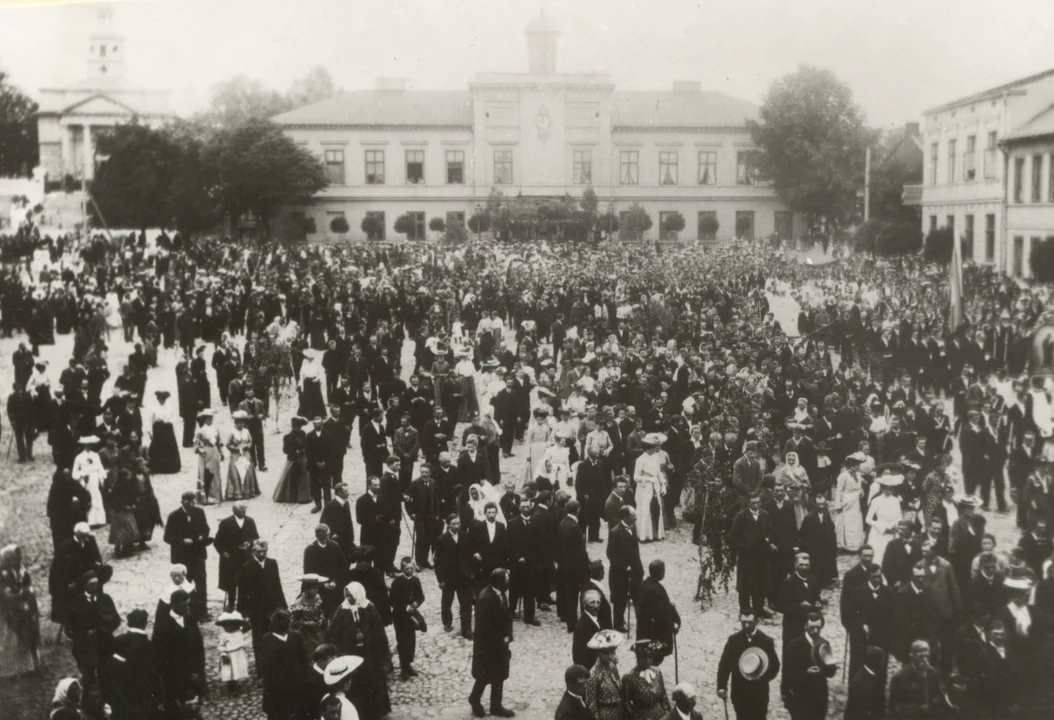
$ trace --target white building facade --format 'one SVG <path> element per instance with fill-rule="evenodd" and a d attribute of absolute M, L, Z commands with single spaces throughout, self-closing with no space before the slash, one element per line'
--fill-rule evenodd
<path fill-rule="evenodd" d="M 1028 278 L 1032 275 L 1030 259 L 1032 246 L 1041 240 L 1054 235 L 1054 98 L 1049 107 L 1032 120 L 1008 135 L 1002 144 L 1006 154 L 1006 166 L 1008 171 L 1006 217 L 1008 252 L 1007 272 L 1014 277 Z"/>
<path fill-rule="evenodd" d="M 332 218 L 343 214 L 351 229 L 350 236 L 362 238 L 361 222 L 370 213 L 383 220 L 387 238 L 394 238 L 395 219 L 412 212 L 417 227 L 426 228 L 433 216 L 464 221 L 481 210 L 494 187 L 506 196 L 576 197 L 591 187 L 599 198 L 601 211 L 625 212 L 634 202 L 643 206 L 652 220 L 654 238 L 666 213 L 679 212 L 687 223 L 679 238 L 709 241 L 740 235 L 798 237 L 805 225 L 780 203 L 771 185 L 760 180 L 755 169 L 755 150 L 748 125 L 759 114 L 756 105 L 719 93 L 705 92 L 694 82 L 676 82 L 671 92 L 617 92 L 606 73 L 568 74 L 556 73 L 557 30 L 543 14 L 528 25 L 528 73 L 479 73 L 464 91 L 417 91 L 394 79 L 379 80 L 375 90 L 351 92 L 274 117 L 292 139 L 324 161 L 331 184 L 307 206 L 288 209 L 308 221 L 310 239 L 329 237 Z M 703 232 L 712 213 L 720 225 L 716 233 Z"/>
<path fill-rule="evenodd" d="M 924 177 L 921 189 L 922 230 L 924 234 L 935 228 L 949 227 L 961 241 L 964 260 L 990 265 L 1002 272 L 1013 274 L 1022 255 L 1015 250 L 1015 236 L 1009 229 L 1008 159 L 1004 151 L 1003 141 L 1035 118 L 1054 102 L 1054 69 L 1037 74 L 932 108 L 924 113 L 922 140 L 924 154 Z"/>

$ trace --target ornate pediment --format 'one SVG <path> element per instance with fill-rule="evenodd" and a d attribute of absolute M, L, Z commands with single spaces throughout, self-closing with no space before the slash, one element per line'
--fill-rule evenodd
<path fill-rule="evenodd" d="M 136 110 L 121 102 L 103 94 L 95 94 L 74 103 L 62 111 L 62 115 L 134 115 L 139 114 Z"/>

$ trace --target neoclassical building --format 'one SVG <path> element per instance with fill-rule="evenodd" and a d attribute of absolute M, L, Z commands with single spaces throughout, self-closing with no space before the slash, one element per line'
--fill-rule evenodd
<path fill-rule="evenodd" d="M 68 175 L 77 180 L 93 178 L 98 134 L 106 128 L 135 120 L 152 126 L 159 125 L 174 116 L 169 107 L 168 91 L 142 89 L 130 84 L 126 76 L 126 43 L 124 37 L 115 26 L 113 8 L 103 5 L 99 7 L 97 24 L 89 36 L 85 75 L 79 81 L 59 87 L 42 88 L 39 92 L 38 133 L 40 163 L 50 181 L 58 181 Z"/>
<path fill-rule="evenodd" d="M 479 73 L 464 91 L 410 90 L 404 80 L 380 79 L 373 90 L 353 91 L 273 117 L 293 140 L 324 160 L 330 183 L 309 205 L 287 210 L 309 221 L 311 239 L 326 238 L 333 218 L 343 214 L 354 237 L 362 237 L 361 222 L 370 213 L 382 220 L 388 237 L 394 237 L 395 218 L 410 212 L 422 237 L 432 217 L 466 220 L 483 204 L 494 187 L 507 196 L 578 197 L 591 186 L 602 206 L 623 213 L 633 202 L 644 206 L 653 221 L 653 237 L 667 213 L 680 212 L 687 223 L 679 238 L 711 241 L 741 235 L 798 237 L 804 224 L 781 204 L 771 186 L 759 177 L 748 122 L 758 116 L 757 105 L 721 93 L 703 91 L 698 82 L 675 82 L 670 92 L 625 92 L 616 90 L 607 73 L 567 74 L 555 71 L 559 29 L 543 14 L 527 26 L 528 66 L 527 73 Z M 706 215 L 715 216 L 720 226 L 716 234 L 703 231 L 711 225 Z"/>

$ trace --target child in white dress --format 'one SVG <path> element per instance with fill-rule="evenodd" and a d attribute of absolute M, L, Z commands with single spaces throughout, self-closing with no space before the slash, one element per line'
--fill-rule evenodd
<path fill-rule="evenodd" d="M 243 631 L 246 623 L 242 615 L 236 611 L 222 613 L 215 622 L 222 630 L 218 645 L 220 666 L 219 673 L 221 681 L 226 683 L 229 694 L 236 694 L 238 690 L 238 681 L 249 678 L 247 653 L 246 648 L 248 644 Z"/>

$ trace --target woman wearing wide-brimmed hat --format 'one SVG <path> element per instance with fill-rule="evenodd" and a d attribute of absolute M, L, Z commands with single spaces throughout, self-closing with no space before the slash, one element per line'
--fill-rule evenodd
<path fill-rule="evenodd" d="M 889 463 L 875 467 L 879 476 L 875 481 L 881 488 L 880 494 L 872 500 L 867 513 L 866 522 L 870 528 L 868 536 L 868 543 L 874 550 L 874 562 L 881 566 L 887 545 L 896 537 L 897 529 L 902 518 L 901 503 L 900 498 L 895 494 L 898 487 L 904 483 L 904 477 L 898 464 Z"/>
<path fill-rule="evenodd" d="M 634 481 L 636 485 L 637 533 L 641 543 L 664 539 L 664 528 L 661 508 L 662 498 L 666 494 L 667 482 L 663 459 L 659 451 L 666 438 L 661 433 L 648 433 L 642 440 L 645 450 L 634 466 Z"/>
<path fill-rule="evenodd" d="M 206 409 L 199 412 L 197 416 L 198 428 L 195 434 L 194 441 L 195 452 L 198 456 L 198 479 L 201 483 L 204 500 L 204 504 L 218 503 L 222 501 L 222 482 L 220 474 L 223 457 L 219 433 L 213 422 L 213 414 L 211 410 Z"/>
<path fill-rule="evenodd" d="M 261 495 L 252 458 L 252 436 L 247 428 L 248 412 L 238 409 L 232 415 L 235 425 L 228 438 L 227 447 L 230 453 L 225 494 L 226 500 L 250 499 Z"/>
<path fill-rule="evenodd" d="M 80 438 L 78 442 L 81 448 L 80 453 L 75 457 L 71 473 L 73 479 L 78 481 L 87 489 L 91 496 L 91 505 L 88 512 L 88 523 L 91 528 L 105 526 L 107 521 L 101 485 L 106 473 L 96 449 L 100 442 L 98 437 L 91 435 L 85 435 Z"/>
<path fill-rule="evenodd" d="M 318 645 L 322 644 L 328 622 L 320 594 L 321 587 L 330 581 L 327 577 L 311 573 L 300 576 L 301 588 L 301 594 L 290 608 L 291 620 L 291 629 L 300 633 L 304 639 L 305 647 L 312 652 Z"/>
<path fill-rule="evenodd" d="M 330 692 L 322 698 L 321 703 L 323 707 L 333 699 L 339 702 L 341 710 L 338 720 L 359 720 L 359 715 L 355 706 L 347 696 L 354 679 L 353 672 L 363 664 L 363 658 L 352 655 L 344 655 L 333 659 L 325 666 L 324 681 Z"/>
<path fill-rule="evenodd" d="M 632 647 L 636 657 L 636 667 L 622 677 L 622 692 L 627 715 L 630 720 L 658 720 L 665 717 L 671 708 L 662 673 L 654 664 L 656 655 L 664 652 L 665 646 L 661 641 L 644 639 L 634 643 Z"/>
<path fill-rule="evenodd" d="M 616 654 L 617 649 L 626 638 L 616 630 L 600 630 L 587 644 L 588 648 L 598 653 L 597 660 L 590 671 L 590 675 L 585 684 L 583 700 L 595 720 L 625 720 L 626 714 L 621 680 L 618 670 Z"/>
<path fill-rule="evenodd" d="M 155 390 L 156 402 L 151 411 L 151 438 L 149 444 L 149 466 L 152 474 L 172 474 L 180 472 L 181 468 L 180 452 L 174 429 L 174 423 L 178 415 L 178 409 L 175 404 L 168 402 L 170 394 L 167 390 Z"/>

